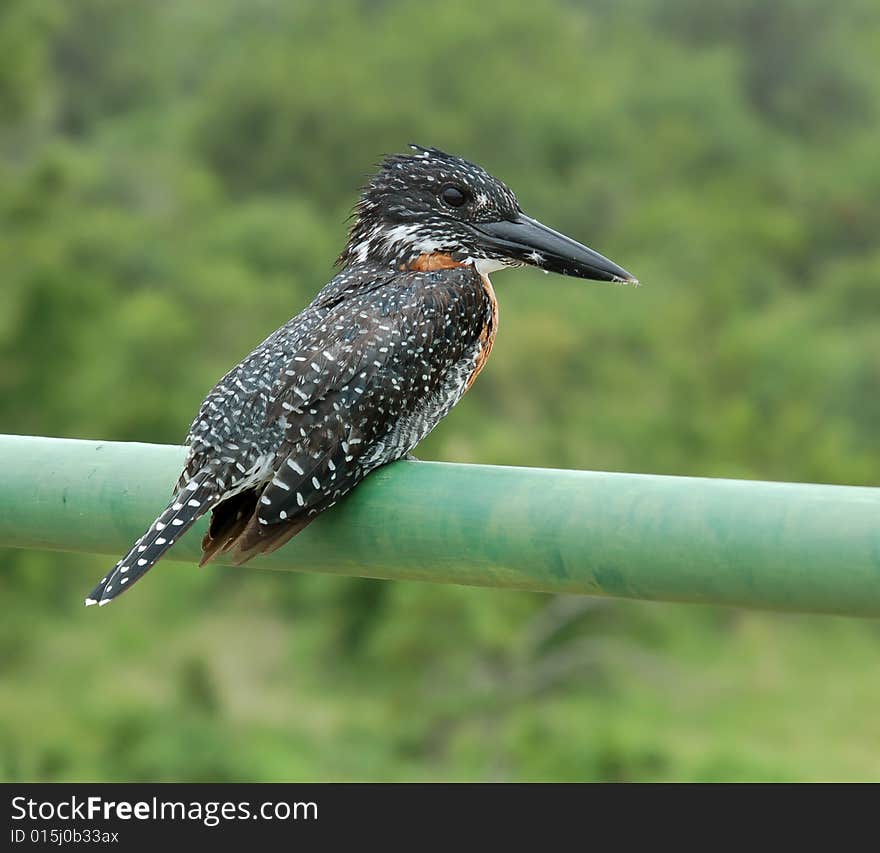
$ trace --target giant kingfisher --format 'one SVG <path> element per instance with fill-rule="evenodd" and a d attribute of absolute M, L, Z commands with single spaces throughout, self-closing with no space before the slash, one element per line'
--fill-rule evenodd
<path fill-rule="evenodd" d="M 409 455 L 471 387 L 491 352 L 498 327 L 498 307 L 489 274 L 502 268 L 528 265 L 578 278 L 638 284 L 631 274 L 602 255 L 525 215 L 511 189 L 479 166 L 436 149 L 412 146 L 413 154 L 388 156 L 365 188 L 354 211 L 348 242 L 338 259 L 341 270 L 303 311 L 273 333 L 217 383 L 202 403 L 187 435 L 188 456 L 169 504 L 84 601 L 104 605 L 135 584 L 200 517 L 211 512 L 210 526 L 202 542 L 202 565 L 223 551 L 237 564 L 280 547 L 335 504 L 377 467 Z"/>

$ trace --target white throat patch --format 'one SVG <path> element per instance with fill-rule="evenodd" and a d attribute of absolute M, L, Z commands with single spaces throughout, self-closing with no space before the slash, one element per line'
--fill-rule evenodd
<path fill-rule="evenodd" d="M 509 266 L 506 262 L 495 259 L 489 259 L 482 258 L 478 259 L 468 259 L 469 262 L 473 263 L 475 269 L 481 276 L 488 277 L 489 274 Z"/>

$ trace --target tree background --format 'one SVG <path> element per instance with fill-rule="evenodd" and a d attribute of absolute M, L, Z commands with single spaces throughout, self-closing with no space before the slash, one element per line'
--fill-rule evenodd
<path fill-rule="evenodd" d="M 264 336 L 298 311 L 330 276 L 357 188 L 381 156 L 415 141 L 466 155 L 510 183 L 527 211 L 618 260 L 644 281 L 640 289 L 609 287 L 522 271 L 496 275 L 502 325 L 491 363 L 469 395 L 417 452 L 424 459 L 869 485 L 880 484 L 880 167 L 880 7 L 875 0 L 622 0 L 465 3 L 274 0 L 3 0 L 0 20 L 0 430 L 10 433 L 180 443 L 206 390 Z M 99 613 L 81 606 L 107 558 L 0 551 L 0 777 L 9 780 L 300 780 L 877 779 L 880 774 L 880 629 L 877 622 L 251 571 L 163 563 L 132 597 Z"/>

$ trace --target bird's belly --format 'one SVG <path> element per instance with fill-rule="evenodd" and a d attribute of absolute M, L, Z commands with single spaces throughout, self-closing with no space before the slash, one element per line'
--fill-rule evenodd
<path fill-rule="evenodd" d="M 365 457 L 364 464 L 367 470 L 400 458 L 409 452 L 428 435 L 459 401 L 468 388 L 483 349 L 479 342 L 469 354 L 447 370 L 444 380 L 432 394 L 426 396 L 400 417 L 385 434 L 378 439 L 369 455 Z"/>

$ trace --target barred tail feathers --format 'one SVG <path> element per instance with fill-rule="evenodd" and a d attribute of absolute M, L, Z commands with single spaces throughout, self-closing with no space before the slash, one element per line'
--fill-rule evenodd
<path fill-rule="evenodd" d="M 149 571 L 182 534 L 215 505 L 218 499 L 215 484 L 197 476 L 178 492 L 169 504 L 148 529 L 133 545 L 131 549 L 97 585 L 85 600 L 86 606 L 107 604 L 130 587 Z"/>

